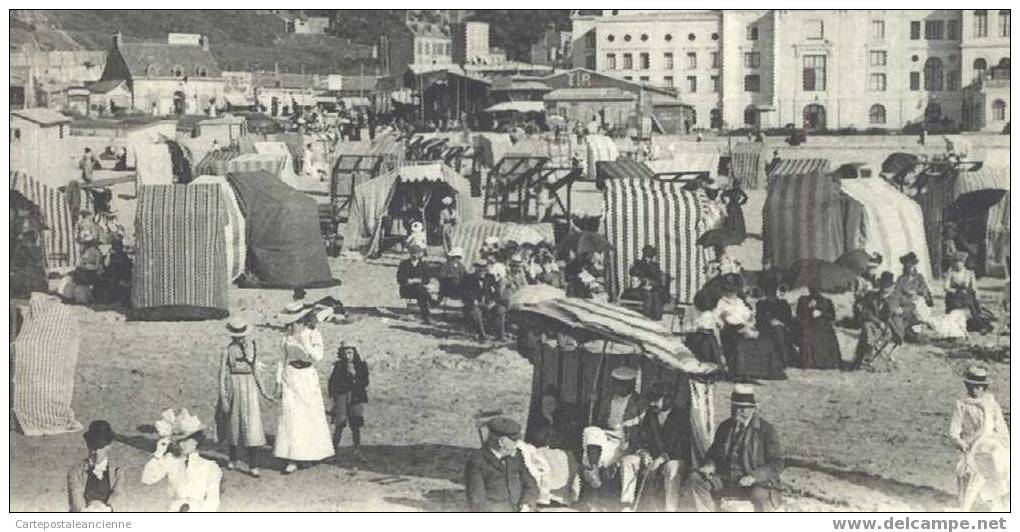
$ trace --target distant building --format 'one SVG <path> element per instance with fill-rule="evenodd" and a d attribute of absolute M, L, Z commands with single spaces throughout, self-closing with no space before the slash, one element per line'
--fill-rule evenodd
<path fill-rule="evenodd" d="M 682 101 L 694 107 L 696 128 L 780 127 L 789 124 L 810 129 L 866 128 L 897 128 L 925 122 L 987 130 L 1001 129 L 1009 119 L 1009 10 L 606 10 L 572 12 L 572 64 L 639 82 L 678 89 Z"/>
<path fill-rule="evenodd" d="M 25 98 L 22 105 L 29 107 L 43 106 L 53 109 L 60 109 L 68 105 L 67 92 L 69 88 L 83 86 L 98 80 L 103 72 L 106 60 L 106 52 L 81 50 L 57 50 L 55 51 L 23 51 L 10 53 L 10 63 L 12 78 L 12 93 L 16 92 L 19 98 Z"/>
<path fill-rule="evenodd" d="M 24 172 L 36 179 L 41 180 L 47 184 L 64 186 L 74 176 L 69 143 L 71 118 L 47 108 L 29 108 L 10 111 L 10 169 Z"/>
<path fill-rule="evenodd" d="M 556 28 L 555 24 L 550 24 L 538 41 L 530 47 L 530 59 L 531 63 L 556 67 L 568 67 L 572 65 L 571 49 L 572 33 L 568 31 L 563 31 Z"/>
<path fill-rule="evenodd" d="M 118 33 L 115 37 L 100 81 L 123 80 L 131 94 L 131 109 L 161 115 L 204 114 L 213 106 L 221 106 L 225 83 L 219 65 L 209 50 L 208 40 L 204 35 L 198 38 L 198 44 L 177 44 L 153 42 L 124 43 Z"/>
<path fill-rule="evenodd" d="M 487 22 L 472 21 L 451 25 L 453 47 L 452 58 L 453 62 L 458 64 L 477 63 L 488 63 L 490 58 L 490 28 Z"/>
<path fill-rule="evenodd" d="M 382 36 L 379 49 L 384 66 L 390 75 L 403 73 L 410 65 L 431 65 L 452 63 L 453 44 L 449 25 L 443 22 L 408 21 L 404 24 L 392 27 L 386 35 Z"/>

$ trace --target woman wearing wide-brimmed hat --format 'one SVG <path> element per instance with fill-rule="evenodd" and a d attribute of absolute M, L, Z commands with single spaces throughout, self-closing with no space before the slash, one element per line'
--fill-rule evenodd
<path fill-rule="evenodd" d="M 142 471 L 141 480 L 143 484 L 152 485 L 166 478 L 168 482 L 168 492 L 172 499 L 168 510 L 174 512 L 215 512 L 219 509 L 222 472 L 216 462 L 199 456 L 198 448 L 206 439 L 203 422 L 183 408 L 178 414 L 171 410 L 164 411 L 160 419 L 154 424 L 160 437 L 156 444 L 156 449 Z"/>
<path fill-rule="evenodd" d="M 229 446 L 229 460 L 226 468 L 232 470 L 238 467 L 237 451 L 239 447 L 247 448 L 249 472 L 254 477 L 260 477 L 257 458 L 258 448 L 266 444 L 261 412 L 260 395 L 273 400 L 265 391 L 258 377 L 261 364 L 257 357 L 257 345 L 250 335 L 250 325 L 238 316 L 227 321 L 226 331 L 230 340 L 222 355 L 219 373 L 219 401 L 217 407 L 217 426 L 219 438 Z"/>
<path fill-rule="evenodd" d="M 968 368 L 963 379 L 967 394 L 964 398 L 957 400 L 951 418 L 949 435 L 952 442 L 962 455 L 956 467 L 959 491 L 960 511 L 969 511 L 979 499 L 986 503 L 991 511 L 1000 511 L 1008 507 L 1009 501 L 1010 444 L 1009 431 L 1000 405 L 989 391 L 988 369 L 982 366 L 973 366 Z"/>
<path fill-rule="evenodd" d="M 84 436 L 88 451 L 88 457 L 71 468 L 67 476 L 70 512 L 111 512 L 117 509 L 124 510 L 118 505 L 123 497 L 126 484 L 122 469 L 114 466 L 110 459 L 110 448 L 115 439 L 115 434 L 107 421 L 97 420 L 91 422 Z"/>
<path fill-rule="evenodd" d="M 298 469 L 298 464 L 322 460 L 333 455 L 333 451 L 318 374 L 313 364 L 324 357 L 321 335 L 309 327 L 321 313 L 328 313 L 328 309 L 307 306 L 300 302 L 292 302 L 277 317 L 279 323 L 285 326 L 287 331 L 281 345 L 283 359 L 277 371 L 277 380 L 281 407 L 273 454 L 287 462 L 283 472 L 288 475 Z"/>

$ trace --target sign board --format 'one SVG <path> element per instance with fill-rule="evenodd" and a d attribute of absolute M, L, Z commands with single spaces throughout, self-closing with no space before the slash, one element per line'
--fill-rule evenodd
<path fill-rule="evenodd" d="M 338 91 L 343 90 L 343 75 L 338 75 L 332 74 L 328 75 L 327 84 L 327 89 L 331 91 Z"/>

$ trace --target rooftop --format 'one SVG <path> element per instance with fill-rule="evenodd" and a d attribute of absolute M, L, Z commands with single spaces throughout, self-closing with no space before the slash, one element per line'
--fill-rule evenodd
<path fill-rule="evenodd" d="M 607 88 L 585 87 L 583 88 L 563 88 L 554 90 L 545 95 L 543 99 L 547 101 L 633 101 L 637 99 L 635 95 L 617 88 Z"/>
<path fill-rule="evenodd" d="M 9 111 L 11 115 L 45 126 L 72 122 L 71 118 L 60 113 L 47 108 L 28 108 L 30 109 L 13 110 Z"/>
<path fill-rule="evenodd" d="M 156 42 L 144 42 L 140 43 L 121 43 L 117 48 L 124 59 L 133 78 L 160 77 L 177 77 L 172 73 L 175 68 L 180 68 L 183 76 L 212 77 L 221 77 L 221 71 L 217 61 L 208 50 L 196 45 L 181 45 Z"/>

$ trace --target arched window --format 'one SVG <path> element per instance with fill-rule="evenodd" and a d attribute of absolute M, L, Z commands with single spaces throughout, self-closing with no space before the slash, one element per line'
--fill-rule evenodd
<path fill-rule="evenodd" d="M 983 58 L 976 58 L 973 63 L 973 69 L 976 71 L 983 71 L 987 69 L 987 61 Z"/>
<path fill-rule="evenodd" d="M 997 63 L 999 68 L 1008 69 L 1010 68 L 1010 58 L 1006 57 L 999 59 L 1001 60 Z"/>
<path fill-rule="evenodd" d="M 196 72 L 197 76 L 202 77 L 206 77 L 208 76 L 208 72 L 206 67 L 204 66 L 199 66 L 196 70 Z"/>
<path fill-rule="evenodd" d="M 183 70 L 181 66 L 180 65 L 176 65 L 171 68 L 170 73 L 171 71 L 171 76 L 176 77 L 182 77 L 183 75 Z"/>
<path fill-rule="evenodd" d="M 870 107 L 869 114 L 869 122 L 872 124 L 886 124 L 886 110 L 884 106 L 880 104 L 875 104 Z"/>
<path fill-rule="evenodd" d="M 156 77 L 158 74 L 158 69 L 153 65 L 149 65 L 147 68 L 146 72 L 146 76 L 149 77 Z"/>
<path fill-rule="evenodd" d="M 935 57 L 931 57 L 925 62 L 924 71 L 924 90 L 929 92 L 936 91 L 942 91 L 944 88 L 943 63 L 941 59 Z"/>
<path fill-rule="evenodd" d="M 1003 122 L 1006 120 L 1006 103 L 1002 100 L 995 100 L 992 105 L 992 121 Z"/>
<path fill-rule="evenodd" d="M 817 104 L 810 104 L 805 107 L 803 113 L 803 122 L 806 129 L 812 130 L 825 129 L 826 127 L 826 112 L 824 106 Z"/>

